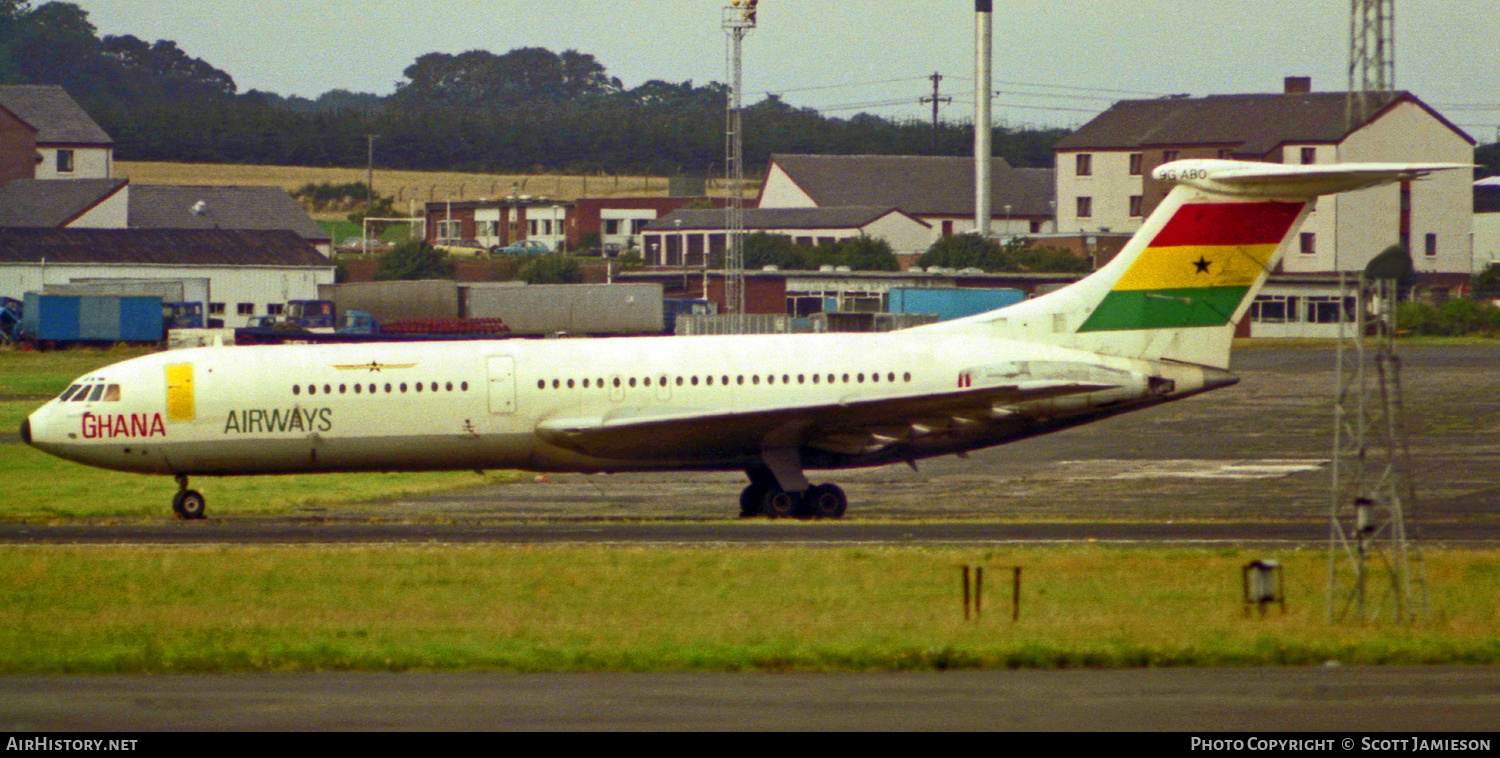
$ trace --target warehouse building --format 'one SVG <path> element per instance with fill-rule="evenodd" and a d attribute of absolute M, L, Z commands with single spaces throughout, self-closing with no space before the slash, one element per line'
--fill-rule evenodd
<path fill-rule="evenodd" d="M 210 280 L 210 297 L 206 317 L 223 320 L 225 327 L 245 326 L 253 316 L 279 314 L 288 300 L 317 298 L 318 285 L 334 282 L 334 265 L 298 235 L 290 231 L 90 229 L 0 228 L 0 295 L 21 299 L 28 292 L 41 292 L 44 285 L 103 279 Z"/>
<path fill-rule="evenodd" d="M 886 241 L 897 254 L 925 250 L 931 236 L 929 225 L 894 207 L 841 206 L 832 208 L 770 208 L 744 209 L 745 230 L 789 237 L 796 244 L 810 246 L 864 236 Z M 665 266 L 702 266 L 713 260 L 720 260 L 726 245 L 727 213 L 720 209 L 682 209 L 646 224 L 642 232 L 646 265 Z"/>

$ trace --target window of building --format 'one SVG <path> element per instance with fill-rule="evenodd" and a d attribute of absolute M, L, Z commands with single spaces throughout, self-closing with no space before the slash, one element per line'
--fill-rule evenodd
<path fill-rule="evenodd" d="M 1076 176 L 1090 176 L 1092 172 L 1091 154 L 1077 154 L 1075 158 Z"/>
<path fill-rule="evenodd" d="M 1134 195 L 1129 198 L 1129 215 L 1132 217 L 1139 217 L 1143 215 L 1143 196 L 1139 195 Z"/>
<path fill-rule="evenodd" d="M 1216 152 L 1217 158 L 1224 160 L 1229 160 L 1233 159 L 1233 153 L 1231 149 L 1225 148 L 1221 148 Z"/>
<path fill-rule="evenodd" d="M 1316 163 L 1316 149 L 1312 147 L 1304 147 L 1300 149 L 1300 162 L 1304 165 L 1308 165 Z"/>
<path fill-rule="evenodd" d="M 59 149 L 56 154 L 56 169 L 58 173 L 72 173 L 74 170 L 74 151 L 70 149 Z"/>
<path fill-rule="evenodd" d="M 1139 176 L 1143 174 L 1143 153 L 1133 153 L 1129 155 L 1129 175 L 1134 176 Z"/>
<path fill-rule="evenodd" d="M 1435 257 L 1437 254 L 1437 235 L 1434 233 L 1426 233 L 1424 240 L 1424 254 L 1428 257 Z"/>
<path fill-rule="evenodd" d="M 1080 196 L 1076 198 L 1077 218 L 1091 218 L 1092 214 L 1092 197 Z"/>
<path fill-rule="evenodd" d="M 941 228 L 943 237 L 949 237 L 953 235 L 953 220 L 943 220 Z"/>
<path fill-rule="evenodd" d="M 1316 234 L 1311 232 L 1304 232 L 1300 234 L 1300 253 L 1311 255 L 1316 253 Z"/>
<path fill-rule="evenodd" d="M 284 312 L 284 304 L 276 303 L 271 303 L 267 305 L 266 311 L 268 315 L 282 315 Z"/>
<path fill-rule="evenodd" d="M 211 302 L 209 305 L 209 315 L 223 315 L 225 312 L 225 303 L 221 302 Z"/>
<path fill-rule="evenodd" d="M 255 311 L 255 307 L 254 303 L 237 303 L 237 311 L 238 315 L 254 315 Z"/>
<path fill-rule="evenodd" d="M 1177 160 L 1179 156 L 1179 150 L 1163 150 L 1163 164 Z"/>
<path fill-rule="evenodd" d="M 619 235 L 620 221 L 617 219 L 604 219 L 603 224 L 604 234 L 609 235 Z"/>

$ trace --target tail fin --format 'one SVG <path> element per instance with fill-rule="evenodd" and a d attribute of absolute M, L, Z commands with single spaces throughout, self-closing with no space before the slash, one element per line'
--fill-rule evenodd
<path fill-rule="evenodd" d="M 928 328 L 987 328 L 996 334 L 1130 357 L 1173 360 L 1227 369 L 1234 325 L 1239 321 L 1320 196 L 1418 178 L 1437 170 L 1468 167 L 1462 164 L 1332 164 L 1309 166 L 1214 160 L 1182 160 L 1158 167 L 1153 176 L 1177 184 L 1119 254 L 1105 267 L 1069 287 L 1011 307 Z"/>

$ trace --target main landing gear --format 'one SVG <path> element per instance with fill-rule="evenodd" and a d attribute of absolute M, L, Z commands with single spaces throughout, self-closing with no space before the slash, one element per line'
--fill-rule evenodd
<path fill-rule="evenodd" d="M 841 488 L 831 483 L 805 487 L 801 492 L 783 488 L 769 469 L 751 469 L 746 472 L 751 481 L 742 492 L 740 498 L 740 514 L 742 518 L 764 515 L 770 518 L 821 518 L 837 519 L 843 516 L 847 507 L 847 497 Z"/>
<path fill-rule="evenodd" d="M 203 519 L 205 517 L 206 503 L 204 496 L 197 491 L 188 489 L 188 479 L 186 474 L 177 474 L 176 479 L 180 489 L 172 500 L 172 508 L 178 517 L 185 520 Z"/>

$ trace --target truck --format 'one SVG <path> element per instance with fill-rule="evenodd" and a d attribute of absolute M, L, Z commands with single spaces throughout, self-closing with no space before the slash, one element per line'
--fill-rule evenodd
<path fill-rule="evenodd" d="M 78 344 L 145 343 L 161 343 L 166 336 L 161 297 L 148 296 L 44 295 L 38 292 L 29 292 L 25 295 L 18 337 L 22 340 L 41 348 L 65 346 Z"/>
<path fill-rule="evenodd" d="M 328 343 L 497 339 L 509 336 L 507 326 L 500 319 L 403 319 L 383 324 L 368 312 L 352 308 L 334 321 L 334 328 L 304 326 L 290 319 L 234 329 L 233 344 L 319 344 Z M 320 324 L 339 315 L 330 301 L 300 301 L 317 306 L 297 317 L 305 323 Z"/>
<path fill-rule="evenodd" d="M 209 278 L 189 277 L 172 279 L 94 278 L 75 278 L 64 284 L 45 284 L 40 292 L 45 295 L 74 295 L 130 297 L 137 296 L 156 296 L 162 299 L 164 321 L 168 329 L 223 327 L 222 319 L 205 319 L 204 315 L 210 303 L 210 282 Z"/>

